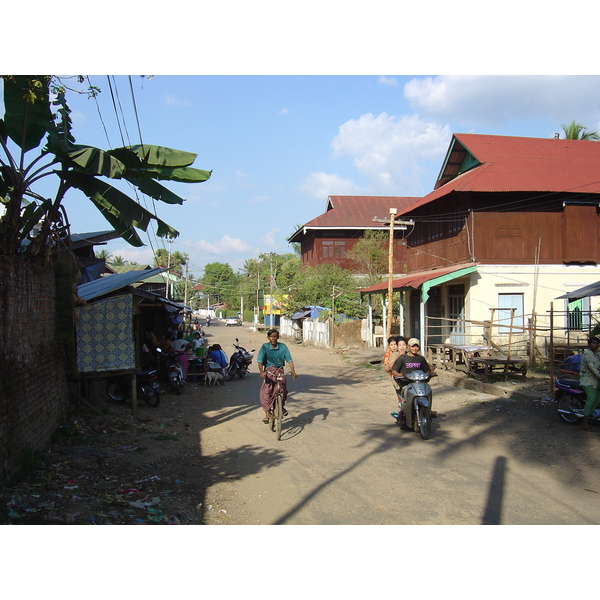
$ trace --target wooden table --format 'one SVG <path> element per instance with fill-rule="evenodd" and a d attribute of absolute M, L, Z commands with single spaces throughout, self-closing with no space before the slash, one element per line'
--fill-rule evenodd
<path fill-rule="evenodd" d="M 507 381 L 509 372 L 516 372 L 525 377 L 527 372 L 527 359 L 519 358 L 507 358 L 479 357 L 475 356 L 468 359 L 470 374 L 478 374 L 482 368 L 484 381 L 489 381 L 490 376 L 495 369 L 501 367 L 504 374 L 504 380 Z"/>

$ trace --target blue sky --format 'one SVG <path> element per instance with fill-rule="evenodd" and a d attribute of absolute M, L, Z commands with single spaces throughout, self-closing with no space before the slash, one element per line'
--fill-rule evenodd
<path fill-rule="evenodd" d="M 214 171 L 210 180 L 198 185 L 172 184 L 168 186 L 187 199 L 183 206 L 157 205 L 158 215 L 181 232 L 171 248 L 190 254 L 191 273 L 200 276 L 204 263 L 227 262 L 236 270 L 260 252 L 290 252 L 286 240 L 297 226 L 324 212 L 328 194 L 421 196 L 432 190 L 453 132 L 550 137 L 574 117 L 591 129 L 600 129 L 600 77 L 479 76 L 177 76 L 131 77 L 143 141 L 198 153 L 194 166 Z M 140 143 L 128 76 L 109 79 L 120 100 L 115 112 L 107 76 L 92 76 L 89 81 L 103 89 L 97 102 L 70 95 L 74 131 L 77 141 L 105 148 L 122 145 L 116 114 L 121 122 L 125 143 Z M 74 231 L 91 231 L 105 228 L 105 221 L 81 194 L 73 191 L 66 204 Z M 119 241 L 109 244 L 111 252 L 139 262 L 151 261 L 151 248 L 135 249 Z M 152 244 L 165 245 L 152 236 Z"/>
<path fill-rule="evenodd" d="M 600 79 L 583 59 L 595 56 L 594 36 L 581 36 L 574 44 L 557 43 L 562 17 L 558 8 L 541 11 L 509 0 L 492 21 L 481 12 L 481 5 L 466 1 L 459 16 L 442 4 L 431 11 L 428 5 L 403 8 L 402 17 L 390 14 L 390 3 L 372 0 L 368 10 L 348 10 L 346 3 L 306 1 L 299 10 L 269 1 L 205 6 L 183 3 L 178 11 L 144 16 L 128 5 L 107 0 L 104 10 L 82 26 L 74 3 L 68 0 L 65 15 L 73 8 L 71 44 L 56 43 L 47 47 L 48 15 L 28 21 L 28 48 L 39 46 L 30 58 L 20 58 L 12 72 L 120 73 L 110 80 L 119 97 L 114 108 L 107 75 L 90 75 L 91 82 L 102 90 L 97 103 L 69 94 L 76 142 L 107 148 L 140 141 L 128 73 L 182 73 L 178 75 L 131 76 L 142 141 L 197 153 L 196 167 L 214 171 L 210 181 L 197 185 L 167 184 L 187 199 L 183 206 L 156 205 L 158 216 L 181 232 L 171 248 L 190 254 L 190 272 L 198 277 L 207 262 L 228 262 L 235 271 L 260 252 L 291 252 L 286 240 L 297 227 L 324 212 L 328 195 L 424 195 L 432 189 L 453 132 L 551 137 L 573 119 L 600 131 Z M 107 229 L 107 223 L 80 193 L 75 191 L 65 200 L 74 232 Z M 152 249 L 166 244 L 151 234 L 146 248 L 136 249 L 118 240 L 107 245 L 110 252 L 138 262 L 152 262 Z M 116 116 L 127 129 L 121 138 Z M 574 70 L 582 76 L 556 76 Z M 133 18 L 139 35 L 132 36 Z M 475 18 L 485 21 L 485 27 L 478 27 Z M 118 6 L 120 19 L 112 18 Z"/>

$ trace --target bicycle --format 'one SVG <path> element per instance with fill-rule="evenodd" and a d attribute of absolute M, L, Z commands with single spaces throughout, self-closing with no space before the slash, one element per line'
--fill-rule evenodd
<path fill-rule="evenodd" d="M 272 431 L 276 432 L 276 435 L 278 442 L 281 438 L 283 414 L 283 391 L 281 388 L 281 380 L 285 377 L 286 373 L 278 373 L 275 375 L 276 381 L 276 385 L 274 393 L 275 398 L 272 406 L 269 412 L 269 424 Z M 291 376 L 291 372 L 287 374 Z"/>

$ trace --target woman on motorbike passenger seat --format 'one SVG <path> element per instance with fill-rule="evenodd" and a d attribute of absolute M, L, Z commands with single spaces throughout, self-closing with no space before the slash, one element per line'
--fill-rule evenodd
<path fill-rule="evenodd" d="M 392 384 L 396 390 L 398 389 L 398 385 L 391 372 L 394 363 L 398 357 L 406 353 L 406 339 L 402 336 L 391 336 L 388 340 L 388 348 L 383 358 L 383 367 L 385 372 L 389 374 Z"/>
<path fill-rule="evenodd" d="M 404 374 L 410 373 L 415 370 L 421 370 L 432 377 L 436 375 L 434 369 L 419 352 L 420 347 L 419 342 L 416 338 L 412 338 L 408 341 L 407 348 L 407 353 L 399 357 L 393 365 L 391 372 L 393 376 L 402 378 Z M 402 385 L 397 391 L 399 399 L 404 400 L 400 394 L 405 384 L 399 384 Z M 432 418 L 437 417 L 437 412 L 432 410 L 430 414 Z M 401 409 L 399 419 L 403 412 Z"/>

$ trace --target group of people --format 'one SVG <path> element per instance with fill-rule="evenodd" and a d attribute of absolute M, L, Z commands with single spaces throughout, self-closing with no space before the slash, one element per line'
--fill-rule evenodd
<path fill-rule="evenodd" d="M 435 370 L 420 353 L 420 345 L 418 339 L 412 337 L 407 341 L 405 337 L 401 336 L 390 336 L 387 341 L 387 348 L 383 358 L 383 368 L 390 375 L 392 383 L 398 396 L 400 408 L 398 413 L 392 413 L 396 416 L 398 424 L 402 422 L 402 418 L 405 410 L 405 400 L 402 395 L 402 380 L 405 375 L 416 370 L 420 370 L 435 377 Z M 431 417 L 437 416 L 436 411 L 431 411 Z"/>

